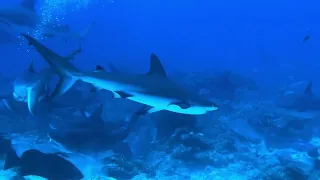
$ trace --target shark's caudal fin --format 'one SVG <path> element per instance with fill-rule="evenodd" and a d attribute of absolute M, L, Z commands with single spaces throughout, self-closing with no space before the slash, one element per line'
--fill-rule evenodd
<path fill-rule="evenodd" d="M 150 68 L 148 73 L 146 74 L 151 75 L 159 75 L 163 77 L 167 77 L 165 69 L 164 69 L 160 60 L 153 52 L 150 57 Z"/>
<path fill-rule="evenodd" d="M 312 88 L 312 81 L 310 81 L 305 89 L 304 94 L 309 95 L 313 95 Z"/>
<path fill-rule="evenodd" d="M 63 94 L 69 90 L 78 80 L 78 78 L 73 74 L 75 73 L 79 73 L 79 70 L 76 68 L 68 61 L 63 57 L 59 55 L 39 42 L 34 38 L 26 34 L 22 33 L 21 35 L 27 39 L 29 45 L 33 45 L 36 50 L 48 63 L 53 70 L 59 75 L 60 79 L 51 97 L 55 97 Z"/>
<path fill-rule="evenodd" d="M 20 3 L 20 7 L 21 6 L 32 11 L 35 11 L 35 8 L 36 0 L 24 0 Z"/>

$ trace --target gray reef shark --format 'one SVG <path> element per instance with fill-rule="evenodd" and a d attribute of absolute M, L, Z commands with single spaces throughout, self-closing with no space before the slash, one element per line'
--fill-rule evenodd
<path fill-rule="evenodd" d="M 20 33 L 35 33 L 38 29 L 42 37 L 46 38 L 59 37 L 65 40 L 72 39 L 77 39 L 82 40 L 87 34 L 95 23 L 92 23 L 80 33 L 71 31 L 68 25 L 58 25 L 54 23 L 49 22 L 43 25 L 41 23 L 41 16 L 36 13 L 35 6 L 36 0 L 23 0 L 19 5 L 15 5 L 8 7 L 0 7 L 0 44 L 10 43 L 11 42 L 19 39 Z"/>
<path fill-rule="evenodd" d="M 12 91 L 9 95 L 5 94 L 1 94 L 0 98 L 6 107 L 11 111 L 16 113 L 19 110 L 21 110 L 22 104 L 27 104 L 29 112 L 34 116 L 36 112 L 36 107 L 38 103 L 44 100 L 49 98 L 49 92 L 48 85 L 54 73 L 50 68 L 43 69 L 39 72 L 36 72 L 34 68 L 34 63 L 32 59 L 27 71 L 26 69 L 23 74 L 12 81 L 11 86 L 12 84 Z M 63 58 L 67 61 L 72 59 L 82 51 L 78 49 L 70 54 Z M 50 102 L 51 105 L 54 105 L 54 102 Z M 52 108 L 54 106 L 49 106 Z M 61 102 L 60 105 L 62 106 Z"/>
<path fill-rule="evenodd" d="M 13 103 L 27 103 L 28 108 L 29 112 L 33 115 L 35 115 L 36 111 L 36 107 L 38 103 L 39 102 L 45 99 L 48 93 L 48 87 L 47 85 L 51 78 L 54 72 L 50 69 L 44 69 L 40 72 L 39 73 L 35 71 L 33 65 L 33 61 L 31 61 L 29 68 L 23 73 L 21 77 L 16 78 L 12 83 L 13 89 L 12 95 L 7 96 L 3 96 L 1 97 L 5 105 L 9 110 L 14 111 L 14 107 Z"/>
<path fill-rule="evenodd" d="M 140 114 L 146 114 L 158 111 L 165 110 L 178 113 L 198 115 L 208 113 L 206 112 L 217 110 L 218 106 L 214 103 L 200 96 L 196 93 L 191 92 L 167 78 L 166 73 L 158 57 L 154 54 L 151 55 L 149 72 L 145 74 L 135 74 L 109 73 L 102 70 L 91 72 L 81 72 L 69 62 L 59 55 L 39 42 L 34 38 L 26 34 L 22 34 L 35 49 L 49 64 L 54 71 L 59 75 L 60 79 L 56 89 L 55 90 L 52 95 L 53 97 L 61 95 L 68 91 L 78 80 L 89 83 L 98 89 L 104 89 L 112 92 L 115 98 L 125 98 L 148 106 L 143 110 L 141 110 Z"/>
<path fill-rule="evenodd" d="M 306 87 L 302 93 L 298 93 L 290 91 L 291 92 L 284 92 L 279 98 L 277 102 L 277 105 L 278 107 L 292 110 L 300 111 L 309 111 L 320 110 L 320 98 L 315 95 L 312 90 L 312 82 L 309 82 Z"/>

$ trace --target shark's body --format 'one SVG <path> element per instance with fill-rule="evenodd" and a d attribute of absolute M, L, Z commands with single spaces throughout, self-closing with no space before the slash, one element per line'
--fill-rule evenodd
<path fill-rule="evenodd" d="M 34 68 L 33 67 L 33 61 L 31 61 L 31 63 L 28 69 L 19 77 L 14 80 L 12 84 L 13 86 L 13 90 L 12 95 L 2 97 L 3 100 L 5 105 L 6 105 L 9 110 L 14 111 L 13 104 L 14 103 L 27 103 L 28 108 L 29 112 L 33 115 L 35 115 L 36 111 L 36 107 L 38 103 L 45 99 L 48 94 L 48 88 L 47 86 L 53 74 L 51 69 L 44 69 L 39 73 L 35 72 Z"/>
<path fill-rule="evenodd" d="M 62 57 L 50 49 L 40 43 L 34 38 L 25 34 L 21 34 L 29 41 L 29 45 L 33 45 L 35 48 L 44 58 L 50 65 L 56 73 L 60 75 L 60 80 L 58 86 L 52 96 L 57 96 L 63 94 L 67 91 L 79 80 L 92 84 L 95 87 L 99 89 L 104 89 L 113 92 L 115 98 L 124 98 L 149 106 L 140 113 L 145 114 L 162 110 L 166 110 L 178 113 L 198 115 L 207 113 L 209 111 L 217 110 L 217 105 L 209 100 L 203 98 L 196 93 L 191 92 L 167 78 L 166 73 L 158 57 L 154 54 L 151 55 L 150 64 L 150 71 L 146 74 L 134 74 L 110 73 L 100 70 L 93 72 L 85 73 L 81 72 L 69 62 L 64 60 Z"/>
<path fill-rule="evenodd" d="M 320 98 L 315 95 L 312 90 L 312 82 L 309 82 L 306 87 L 302 93 L 286 92 L 279 98 L 277 103 L 278 107 L 299 111 L 309 111 L 320 110 Z"/>
<path fill-rule="evenodd" d="M 13 6 L 0 8 L 0 44 L 5 44 L 19 40 L 20 33 L 33 33 L 39 30 L 42 37 L 49 38 L 58 37 L 64 39 L 62 40 L 77 39 L 82 40 L 90 30 L 94 22 L 90 26 L 79 33 L 71 31 L 67 25 L 57 25 L 49 22 L 46 24 L 40 27 L 41 21 L 41 17 L 37 13 L 35 9 L 35 0 L 23 0 L 21 4 Z"/>
<path fill-rule="evenodd" d="M 80 40 L 80 44 L 83 39 L 90 31 L 95 24 L 95 22 L 91 22 L 91 24 L 80 32 L 76 32 L 72 31 L 71 30 L 68 25 L 62 25 L 58 26 L 50 24 L 43 28 L 41 35 L 46 38 L 52 38 L 57 37 L 65 41 L 67 41 L 70 39 L 75 39 Z"/>
<path fill-rule="evenodd" d="M 35 28 L 39 22 L 39 18 L 36 12 L 35 7 L 35 0 L 23 0 L 19 5 L 15 5 L 7 7 L 1 7 L 0 10 L 0 22 L 9 22 L 16 25 L 22 26 Z"/>

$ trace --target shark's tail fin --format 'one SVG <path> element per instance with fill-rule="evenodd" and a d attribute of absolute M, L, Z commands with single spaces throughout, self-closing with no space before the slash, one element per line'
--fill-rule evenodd
<path fill-rule="evenodd" d="M 79 70 L 76 68 L 68 61 L 66 59 L 42 44 L 39 41 L 32 37 L 26 34 L 20 34 L 27 39 L 29 45 L 32 45 L 36 50 L 39 54 L 41 54 L 51 67 L 54 71 L 54 72 L 58 74 L 60 78 L 59 82 L 56 87 L 52 95 L 51 94 L 51 98 L 61 95 L 68 91 L 78 80 L 79 78 L 74 74 L 79 73 Z"/>

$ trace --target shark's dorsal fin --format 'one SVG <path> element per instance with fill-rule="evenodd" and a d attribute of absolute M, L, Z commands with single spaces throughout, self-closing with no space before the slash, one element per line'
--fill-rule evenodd
<path fill-rule="evenodd" d="M 32 59 L 28 68 L 28 71 L 35 73 L 34 66 L 34 62 Z"/>
<path fill-rule="evenodd" d="M 20 3 L 20 7 L 21 6 L 32 11 L 35 11 L 35 8 L 36 0 L 24 0 Z"/>
<path fill-rule="evenodd" d="M 312 81 L 310 81 L 305 89 L 304 94 L 308 95 L 312 95 L 313 94 L 312 89 Z"/>
<path fill-rule="evenodd" d="M 102 72 L 100 71 L 105 72 L 105 70 L 102 66 L 98 65 L 97 64 L 95 71 L 96 72 Z"/>
<path fill-rule="evenodd" d="M 156 74 L 161 76 L 163 77 L 167 77 L 166 73 L 163 67 L 159 58 L 153 53 L 152 53 L 150 57 L 150 68 L 148 73 L 146 74 L 151 75 L 152 75 Z"/>

